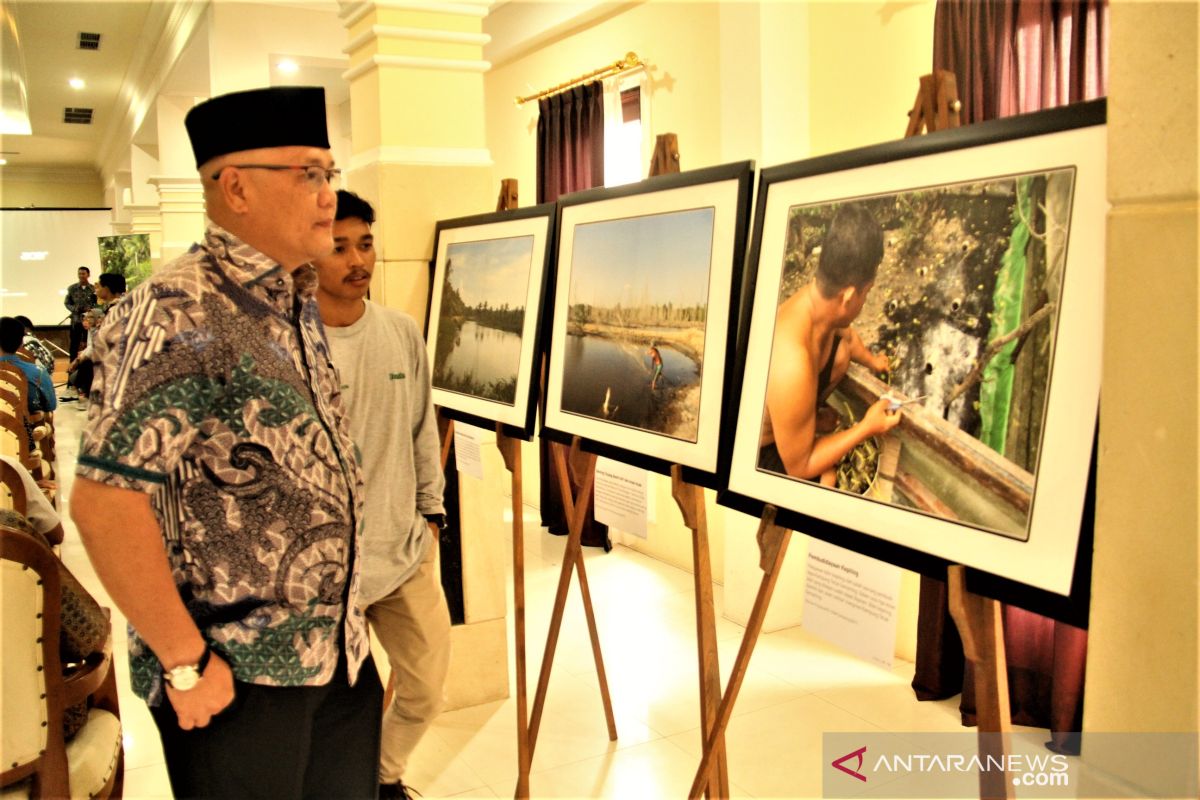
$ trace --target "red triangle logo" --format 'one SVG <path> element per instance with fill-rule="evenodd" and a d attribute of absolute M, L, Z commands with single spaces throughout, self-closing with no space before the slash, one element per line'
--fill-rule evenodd
<path fill-rule="evenodd" d="M 865 751 L 868 749 L 864 746 L 833 761 L 831 765 L 835 768 L 864 782 L 868 781 L 866 776 L 857 771 L 863 767 Z M 857 758 L 857 766 L 853 769 L 847 766 L 843 763 L 853 758 Z"/>

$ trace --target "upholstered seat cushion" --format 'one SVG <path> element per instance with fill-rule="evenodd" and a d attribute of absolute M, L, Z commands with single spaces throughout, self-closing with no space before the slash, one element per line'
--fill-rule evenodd
<path fill-rule="evenodd" d="M 72 800 L 87 800 L 98 793 L 110 780 L 119 761 L 121 738 L 121 726 L 119 720 L 111 713 L 97 709 L 90 709 L 87 723 L 66 747 L 69 768 L 70 795 Z M 30 798 L 31 780 L 26 780 L 0 790 L 0 800 L 26 800 Z"/>
<path fill-rule="evenodd" d="M 71 792 L 71 797 L 86 799 L 98 793 L 108 782 L 116 768 L 121 751 L 121 725 L 119 719 L 108 711 L 93 708 L 88 711 L 88 723 L 66 744 Z"/>

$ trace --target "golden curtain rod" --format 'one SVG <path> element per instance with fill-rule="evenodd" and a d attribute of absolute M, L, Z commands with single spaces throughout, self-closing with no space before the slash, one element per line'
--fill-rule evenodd
<path fill-rule="evenodd" d="M 631 51 L 626 54 L 624 58 L 610 64 L 544 90 L 524 97 L 515 97 L 515 103 L 519 105 L 551 95 L 585 81 L 594 78 L 601 78 L 646 65 L 638 55 Z"/>

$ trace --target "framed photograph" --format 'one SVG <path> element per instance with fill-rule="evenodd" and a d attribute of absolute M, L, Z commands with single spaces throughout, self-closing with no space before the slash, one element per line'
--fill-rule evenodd
<path fill-rule="evenodd" d="M 741 393 L 725 417 L 731 464 L 723 502 L 757 514 L 766 502 L 780 508 L 782 524 L 909 567 L 912 562 L 967 565 L 1021 585 L 1064 596 L 1070 594 L 1089 474 L 1099 397 L 1106 211 L 1104 106 L 1102 101 L 914 138 L 775 168 L 762 172 L 736 374 Z"/>
<path fill-rule="evenodd" d="M 726 390 L 747 235 L 752 162 L 741 163 L 658 177 L 634 185 L 576 193 L 559 200 L 557 254 L 544 425 L 552 437 L 582 436 L 590 450 L 663 473 L 674 463 L 695 471 L 688 479 L 715 485 L 722 405 Z"/>
<path fill-rule="evenodd" d="M 427 339 L 431 369 L 433 402 L 452 416 L 487 428 L 502 422 L 510 432 L 528 440 L 534 431 L 543 310 L 554 204 L 545 204 L 534 207 L 443 221 L 437 223 Z"/>

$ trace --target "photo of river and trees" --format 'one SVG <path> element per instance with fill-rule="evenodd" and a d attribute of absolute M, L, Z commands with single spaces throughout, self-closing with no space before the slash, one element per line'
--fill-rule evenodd
<path fill-rule="evenodd" d="M 570 269 L 569 302 L 564 350 L 562 410 L 693 442 L 697 440 L 715 212 L 711 207 L 582 224 L 575 228 Z"/>
<path fill-rule="evenodd" d="M 849 201 L 866 208 L 882 228 L 884 251 L 875 282 L 853 327 L 869 351 L 886 355 L 891 369 L 879 375 L 855 364 L 827 401 L 843 429 L 862 418 L 868 401 L 884 393 L 903 404 L 907 422 L 886 435 L 902 442 L 895 494 L 887 501 L 1021 538 L 1027 534 L 1031 494 L 1036 480 L 1064 274 L 1075 170 L 1063 169 L 961 184 L 947 185 Z M 780 305 L 813 281 L 821 255 L 823 237 L 841 202 L 790 208 L 779 297 Z M 870 495 L 882 442 L 867 439 L 838 465 L 837 489 Z"/>
<path fill-rule="evenodd" d="M 511 405 L 515 402 L 534 236 L 521 236 L 473 242 L 459 242 L 448 245 L 438 321 L 432 381 L 434 387 Z"/>

